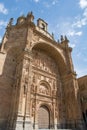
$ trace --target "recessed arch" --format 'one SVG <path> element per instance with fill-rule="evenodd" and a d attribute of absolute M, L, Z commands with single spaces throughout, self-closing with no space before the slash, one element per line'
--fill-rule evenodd
<path fill-rule="evenodd" d="M 40 107 L 46 107 L 52 115 L 53 113 L 51 108 L 51 104 L 50 104 L 46 102 L 40 102 L 38 106 L 38 111 Z"/>
<path fill-rule="evenodd" d="M 45 85 L 51 89 L 50 87 L 51 87 L 49 83 L 47 81 L 43 80 L 41 80 L 38 85 L 39 87 L 41 84 Z"/>
<path fill-rule="evenodd" d="M 38 111 L 38 128 L 41 129 L 49 129 L 50 127 L 50 114 L 49 109 L 45 106 L 41 106 Z"/>
<path fill-rule="evenodd" d="M 47 95 L 51 95 L 51 87 L 47 81 L 43 80 L 41 80 L 38 85 L 38 90 L 37 91 L 41 94 Z"/>
<path fill-rule="evenodd" d="M 48 129 L 52 127 L 53 125 L 53 115 L 51 114 L 53 114 L 51 110 L 51 106 L 45 103 L 41 103 L 38 110 L 38 128 L 41 129 Z"/>
<path fill-rule="evenodd" d="M 61 76 L 65 74 L 66 74 L 67 70 L 67 67 L 65 58 L 60 50 L 57 46 L 50 44 L 49 44 L 45 42 L 38 42 L 37 44 L 36 42 L 32 48 L 32 53 L 34 49 L 35 50 L 40 51 L 38 50 L 43 51 L 48 55 L 53 58 L 56 63 L 58 66 L 58 70 Z"/>

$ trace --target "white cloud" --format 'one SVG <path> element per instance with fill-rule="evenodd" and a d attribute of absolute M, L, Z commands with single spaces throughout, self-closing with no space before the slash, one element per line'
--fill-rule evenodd
<path fill-rule="evenodd" d="M 50 0 L 50 1 L 43 1 L 43 4 L 46 8 L 49 8 L 56 5 L 59 2 L 59 0 Z M 40 0 L 36 0 L 36 1 L 40 1 Z M 35 0 L 34 0 L 35 1 Z"/>
<path fill-rule="evenodd" d="M 57 24 L 55 30 L 56 30 L 57 27 L 58 29 L 58 31 L 63 35 L 65 35 L 69 37 L 80 36 L 83 34 L 81 30 L 78 30 L 78 29 L 77 25 L 73 25 L 76 23 L 72 24 L 74 23 L 71 23 L 71 21 L 67 22 L 69 21 L 65 22 L 61 23 L 63 22 L 59 23 L 61 24 Z M 53 31 L 55 32 L 57 31 Z"/>
<path fill-rule="evenodd" d="M 38 0 L 33 0 L 37 3 L 40 1 Z"/>
<path fill-rule="evenodd" d="M 86 2 L 87 4 L 87 0 L 79 0 L 80 2 L 80 7 L 83 7 L 84 4 L 83 14 L 82 12 L 82 14 L 78 14 L 80 15 L 76 17 L 71 20 L 68 18 L 67 18 L 66 22 L 62 21 L 61 23 L 56 24 L 55 28 L 54 25 L 52 30 L 54 30 L 53 33 L 54 31 L 54 35 L 60 35 L 58 36 L 62 35 L 60 34 L 68 36 L 69 38 L 73 37 L 73 39 L 77 37 L 78 37 L 82 36 L 83 32 L 83 28 L 82 27 L 87 25 L 87 10 L 86 6 L 87 8 Z M 53 0 L 53 4 L 55 4 L 55 1 L 59 2 L 57 1 L 59 0 Z M 75 45 L 72 45 L 72 47 L 75 47 Z M 55 31 L 58 30 L 58 32 Z M 49 8 L 49 5 L 48 6 Z"/>
<path fill-rule="evenodd" d="M 73 27 L 74 26 L 78 28 L 82 28 L 81 27 L 87 24 L 87 18 L 85 17 L 73 23 Z"/>
<path fill-rule="evenodd" d="M 0 20 L 0 26 L 6 26 L 7 24 L 7 22 L 2 20 Z"/>
<path fill-rule="evenodd" d="M 0 3 L 0 13 L 7 14 L 8 14 L 8 11 L 5 7 L 3 3 Z"/>
<path fill-rule="evenodd" d="M 87 0 L 80 0 L 79 3 L 80 7 L 83 9 L 87 7 Z"/>
<path fill-rule="evenodd" d="M 87 7 L 84 11 L 83 16 L 87 18 Z"/>
<path fill-rule="evenodd" d="M 82 31 L 75 32 L 77 31 L 74 30 L 70 30 L 72 31 L 69 31 L 67 35 L 70 36 L 81 36 L 82 35 Z"/>
<path fill-rule="evenodd" d="M 77 77 L 81 77 L 85 75 L 87 75 L 87 68 L 83 68 L 83 70 L 80 68 L 76 68 L 77 76 Z"/>
<path fill-rule="evenodd" d="M 49 6 L 57 4 L 59 0 L 52 0 L 51 2 L 50 0 L 50 4 L 47 0 L 45 4 L 46 6 L 47 7 L 51 7 Z M 34 2 L 38 3 L 40 0 L 34 0 Z"/>
<path fill-rule="evenodd" d="M 76 55 L 76 57 L 81 58 L 82 54 L 80 50 Z"/>
<path fill-rule="evenodd" d="M 86 25 L 87 25 L 87 8 L 85 8 L 82 15 L 78 17 L 77 18 L 75 22 L 74 22 L 72 26 L 75 27 L 80 28 Z"/>
<path fill-rule="evenodd" d="M 75 46 L 77 45 L 69 43 L 69 46 L 73 48 L 77 47 Z"/>
<path fill-rule="evenodd" d="M 75 35 L 80 36 L 82 35 L 82 31 L 78 31 L 80 32 L 76 32 Z"/>
<path fill-rule="evenodd" d="M 54 5 L 58 3 L 58 0 L 53 0 L 52 3 L 52 5 Z"/>
<path fill-rule="evenodd" d="M 4 28 L 2 27 L 4 26 L 5 27 L 7 25 L 7 21 L 0 20 L 0 29 Z"/>
<path fill-rule="evenodd" d="M 86 62 L 87 62 L 87 58 L 82 59 Z"/>
<path fill-rule="evenodd" d="M 0 44 L 2 40 L 2 39 L 1 35 L 0 38 Z"/>
<path fill-rule="evenodd" d="M 52 5 L 47 2 L 48 1 L 45 2 L 44 0 L 43 5 L 47 8 L 48 8 Z"/>
<path fill-rule="evenodd" d="M 73 30 L 74 31 L 69 31 L 67 35 L 70 36 L 74 36 L 75 35 L 75 31 Z"/>

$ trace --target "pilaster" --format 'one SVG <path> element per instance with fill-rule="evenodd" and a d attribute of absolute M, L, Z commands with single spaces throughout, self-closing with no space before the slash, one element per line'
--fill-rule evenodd
<path fill-rule="evenodd" d="M 79 128 L 83 127 L 81 126 L 82 124 L 77 122 L 81 121 L 80 122 L 82 121 L 82 116 L 81 109 L 78 97 L 78 85 L 76 77 L 76 74 L 71 72 L 72 73 L 70 73 L 63 77 L 62 82 L 63 80 L 64 95 L 65 99 L 63 100 L 65 100 L 66 114 L 66 122 L 67 124 L 71 123 L 74 128 L 75 126 L 75 125 Z"/>
<path fill-rule="evenodd" d="M 74 72 L 74 69 L 71 55 L 72 49 L 73 48 L 69 47 L 69 43 L 68 45 L 69 41 L 66 36 L 64 38 L 61 34 L 61 47 L 62 45 L 64 55 L 66 60 L 67 68 L 67 72 L 69 73 Z"/>
<path fill-rule="evenodd" d="M 31 78 L 31 67 L 32 63 L 31 65 L 32 60 L 30 55 L 28 51 L 25 51 L 24 54 L 23 64 L 22 75 L 21 84 L 21 88 L 20 95 L 22 92 L 22 100 L 20 97 L 19 106 L 19 111 L 21 107 L 21 114 L 23 117 L 23 129 L 27 129 L 25 130 L 29 129 L 32 130 L 31 126 L 32 127 L 30 116 L 30 92 Z M 21 99 L 22 101 L 22 107 L 21 104 Z M 20 114 L 19 112 L 19 114 L 18 117 Z"/>

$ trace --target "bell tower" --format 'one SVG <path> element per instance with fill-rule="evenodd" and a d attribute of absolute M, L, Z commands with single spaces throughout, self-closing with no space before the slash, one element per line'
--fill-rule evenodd
<path fill-rule="evenodd" d="M 45 21 L 39 18 L 37 21 L 37 26 L 41 29 L 45 31 L 47 31 L 47 27 L 48 25 Z"/>

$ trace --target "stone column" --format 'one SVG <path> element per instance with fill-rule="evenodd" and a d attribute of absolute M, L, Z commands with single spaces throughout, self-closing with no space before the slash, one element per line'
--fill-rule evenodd
<path fill-rule="evenodd" d="M 34 114 L 33 117 L 34 126 L 34 130 L 38 130 L 38 114 L 39 106 L 39 102 L 36 95 L 34 96 L 36 96 L 34 100 L 33 101 Z"/>
<path fill-rule="evenodd" d="M 58 110 L 57 123 L 57 127 L 59 128 L 63 127 L 60 125 L 64 125 L 66 118 L 66 113 L 65 102 L 64 98 L 65 100 L 64 95 L 64 90 L 62 82 L 60 78 L 59 78 L 57 82 L 57 104 Z"/>
<path fill-rule="evenodd" d="M 78 86 L 77 82 L 76 75 L 72 73 L 68 73 L 70 74 L 67 74 L 67 76 L 63 77 L 63 81 L 64 95 L 65 104 L 66 112 L 66 120 L 67 126 L 69 122 L 71 125 L 71 127 L 78 127 L 80 130 L 82 127 L 83 126 L 78 126 L 78 125 L 77 121 L 81 121 L 82 120 L 81 107 L 79 103 L 78 96 Z"/>
<path fill-rule="evenodd" d="M 21 75 L 21 71 L 20 71 L 22 67 L 22 61 L 20 57 L 17 63 L 16 71 L 14 76 L 15 78 L 13 79 L 15 79 L 14 83 L 12 87 L 12 96 L 10 110 L 8 119 L 8 123 L 7 130 L 15 130 L 16 119 L 18 106 L 19 95 L 20 91 L 20 85 Z"/>
<path fill-rule="evenodd" d="M 58 112 L 57 102 L 54 98 L 53 108 L 54 114 L 54 130 L 57 130 L 57 124 Z"/>
<path fill-rule="evenodd" d="M 23 55 L 23 60 L 22 71 L 21 75 L 20 88 L 19 100 L 18 107 L 17 118 L 16 125 L 16 129 L 14 130 L 32 130 L 32 126 L 30 116 L 30 93 L 31 77 L 31 70 L 32 62 L 31 64 L 32 60 L 31 57 L 30 57 L 28 52 L 25 51 Z"/>

